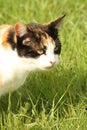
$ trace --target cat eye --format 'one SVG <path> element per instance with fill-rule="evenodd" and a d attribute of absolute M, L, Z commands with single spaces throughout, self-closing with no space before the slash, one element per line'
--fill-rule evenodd
<path fill-rule="evenodd" d="M 37 53 L 41 55 L 42 54 L 45 52 L 42 50 L 38 50 Z"/>

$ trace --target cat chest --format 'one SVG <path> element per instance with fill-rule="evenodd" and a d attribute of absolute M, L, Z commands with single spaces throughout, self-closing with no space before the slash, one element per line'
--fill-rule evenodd
<path fill-rule="evenodd" d="M 0 96 L 6 93 L 11 92 L 17 89 L 23 84 L 26 79 L 27 76 L 26 73 L 25 74 L 21 74 L 17 76 L 18 75 L 13 75 L 15 76 L 11 79 L 6 80 L 6 83 L 5 81 L 2 85 L 1 83 L 0 92 Z"/>
<path fill-rule="evenodd" d="M 16 89 L 22 85 L 25 80 L 26 75 L 25 72 L 24 70 L 23 72 L 23 66 L 22 68 L 23 64 L 22 62 L 15 51 L 11 51 L 10 49 L 10 51 L 6 51 L 2 49 L 0 51 L 0 95 L 4 93 L 12 91 Z"/>

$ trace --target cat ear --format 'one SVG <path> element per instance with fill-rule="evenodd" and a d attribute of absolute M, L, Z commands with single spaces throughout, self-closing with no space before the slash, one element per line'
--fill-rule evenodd
<path fill-rule="evenodd" d="M 63 19 L 66 15 L 64 14 L 63 16 L 59 18 L 54 21 L 51 22 L 47 25 L 49 29 L 50 28 L 58 29 L 58 28 L 60 25 Z"/>
<path fill-rule="evenodd" d="M 17 36 L 21 37 L 27 33 L 28 31 L 27 26 L 25 24 L 18 22 L 20 23 L 16 23 L 15 27 L 15 31 Z"/>

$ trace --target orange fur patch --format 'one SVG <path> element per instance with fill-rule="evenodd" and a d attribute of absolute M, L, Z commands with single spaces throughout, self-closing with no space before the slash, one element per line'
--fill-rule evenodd
<path fill-rule="evenodd" d="M 0 31 L 5 28 L 9 26 L 7 25 L 0 25 Z"/>
<path fill-rule="evenodd" d="M 50 41 L 50 43 L 55 44 L 54 40 L 47 34 L 46 35 L 47 39 L 43 36 L 41 37 L 43 45 L 46 46 Z M 49 41 L 48 40 L 49 38 Z"/>
<path fill-rule="evenodd" d="M 1 38 L 2 42 L 2 46 L 6 49 L 10 49 L 10 45 L 7 41 L 7 40 L 10 30 L 14 29 L 14 27 L 9 25 L 1 25 L 0 27 L 0 31 L 3 31 L 3 29 L 7 28 L 5 32 L 3 33 Z M 16 36 L 14 36 L 14 40 L 16 43 Z"/>
<path fill-rule="evenodd" d="M 11 29 L 13 29 L 13 27 L 12 26 L 8 27 L 8 29 L 6 31 L 6 33 L 5 31 L 2 37 L 2 45 L 5 47 L 3 48 L 9 49 L 10 47 L 10 45 L 7 41 L 8 36 Z"/>

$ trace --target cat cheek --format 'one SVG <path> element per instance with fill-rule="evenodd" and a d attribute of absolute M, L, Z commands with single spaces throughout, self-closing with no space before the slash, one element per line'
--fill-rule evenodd
<path fill-rule="evenodd" d="M 44 55 L 43 55 L 39 57 L 38 62 L 38 67 L 42 69 L 48 67 L 52 67 L 51 61 L 55 61 L 56 63 L 56 59 L 54 58 L 49 58 L 48 56 Z"/>
<path fill-rule="evenodd" d="M 43 68 L 48 65 L 48 61 L 45 55 L 41 55 L 38 59 L 37 63 L 39 68 Z"/>
<path fill-rule="evenodd" d="M 59 61 L 58 55 L 53 56 L 55 57 L 56 63 L 57 65 Z"/>

